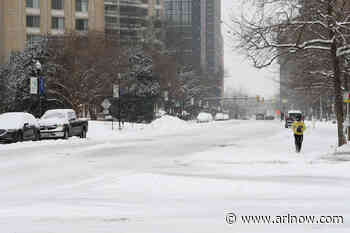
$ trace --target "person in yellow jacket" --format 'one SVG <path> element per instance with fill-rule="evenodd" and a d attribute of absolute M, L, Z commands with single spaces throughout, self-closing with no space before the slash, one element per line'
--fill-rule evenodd
<path fill-rule="evenodd" d="M 296 152 L 299 153 L 301 149 L 303 140 L 303 136 L 304 132 L 306 129 L 306 127 L 304 123 L 301 119 L 301 116 L 297 116 L 296 119 L 296 121 L 294 121 L 291 128 L 292 128 L 294 135 L 295 140 Z"/>

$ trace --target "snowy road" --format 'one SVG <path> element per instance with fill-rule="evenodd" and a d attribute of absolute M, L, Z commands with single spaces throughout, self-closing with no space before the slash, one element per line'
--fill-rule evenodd
<path fill-rule="evenodd" d="M 108 129 L 96 130 L 97 125 L 92 125 L 87 140 L 73 139 L 66 141 L 54 140 L 6 145 L 0 145 L 0 231 L 9 233 L 88 232 L 175 232 L 303 232 L 349 232 L 350 206 L 350 181 L 349 164 L 344 157 L 337 160 L 327 154 L 336 143 L 336 130 L 334 125 L 326 124 L 307 131 L 302 155 L 294 154 L 292 136 L 289 130 L 283 129 L 279 121 L 229 121 L 204 124 L 190 124 L 183 128 L 177 130 L 150 128 L 131 130 L 127 132 L 109 134 Z M 344 217 L 344 224 L 283 224 L 271 225 L 245 224 L 239 223 L 231 225 L 226 223 L 224 215 L 229 212 L 235 212 L 237 216 L 248 215 L 259 215 L 278 216 L 287 214 L 320 216 L 325 215 L 340 215 Z"/>

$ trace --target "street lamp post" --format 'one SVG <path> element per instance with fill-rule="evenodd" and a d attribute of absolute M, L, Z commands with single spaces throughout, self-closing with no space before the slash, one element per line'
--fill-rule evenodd
<path fill-rule="evenodd" d="M 121 127 L 121 96 L 120 89 L 121 89 L 120 85 L 121 81 L 121 76 L 119 72 L 118 77 L 118 94 L 119 98 L 118 105 L 118 117 L 119 123 L 118 121 L 119 126 L 119 130 L 123 129 Z"/>
<path fill-rule="evenodd" d="M 42 110 L 41 105 L 42 105 L 41 100 L 41 96 L 42 84 L 43 86 L 42 81 L 40 75 L 40 74 L 42 67 L 41 63 L 37 60 L 35 63 L 36 73 L 38 85 L 37 96 L 38 94 L 39 104 L 39 116 L 40 118 L 42 114 Z"/>

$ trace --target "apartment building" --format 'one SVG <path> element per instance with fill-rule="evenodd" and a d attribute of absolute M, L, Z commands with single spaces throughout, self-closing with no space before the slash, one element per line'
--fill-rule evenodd
<path fill-rule="evenodd" d="M 73 31 L 85 32 L 89 30 L 104 31 L 104 3 L 100 0 L 0 0 L 0 63 L 6 61 L 12 51 L 19 51 L 41 39 L 42 35 L 58 35 Z"/>
<path fill-rule="evenodd" d="M 42 35 L 60 35 L 72 31 L 85 32 L 90 30 L 111 33 L 118 33 L 122 39 L 128 40 L 140 38 L 146 22 L 150 17 L 161 19 L 164 15 L 163 0 L 0 0 L 0 64 L 6 61 L 12 51 L 21 51 L 27 46 L 33 44 L 41 40 Z"/>

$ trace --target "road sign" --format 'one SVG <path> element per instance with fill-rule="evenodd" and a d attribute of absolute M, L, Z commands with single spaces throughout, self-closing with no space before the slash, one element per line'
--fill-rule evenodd
<path fill-rule="evenodd" d="M 113 97 L 115 98 L 119 98 L 119 85 L 114 84 L 113 87 Z"/>
<path fill-rule="evenodd" d="M 38 78 L 34 77 L 31 77 L 30 80 L 30 94 L 38 94 Z"/>
<path fill-rule="evenodd" d="M 108 99 L 104 99 L 104 100 L 101 105 L 104 109 L 108 109 L 111 105 L 110 101 Z"/>

